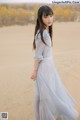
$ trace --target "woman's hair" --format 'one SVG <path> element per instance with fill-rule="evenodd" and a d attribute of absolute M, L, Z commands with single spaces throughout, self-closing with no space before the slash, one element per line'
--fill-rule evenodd
<path fill-rule="evenodd" d="M 39 31 L 41 35 L 41 39 L 44 44 L 46 44 L 43 38 L 43 30 L 47 28 L 44 27 L 46 27 L 42 20 L 43 13 L 45 16 L 52 15 L 54 14 L 52 10 L 49 6 L 45 5 L 43 6 L 41 6 L 38 11 L 37 16 L 36 24 L 35 29 L 34 38 L 33 45 L 33 49 L 37 48 L 36 47 L 35 42 L 35 36 L 38 30 L 41 30 Z M 49 32 L 51 39 L 52 42 L 52 26 L 53 25 L 49 26 Z"/>

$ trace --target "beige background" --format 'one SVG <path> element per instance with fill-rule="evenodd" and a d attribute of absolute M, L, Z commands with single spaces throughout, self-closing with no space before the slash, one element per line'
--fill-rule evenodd
<path fill-rule="evenodd" d="M 34 60 L 33 61 L 34 52 L 32 49 L 33 36 L 34 32 L 34 27 L 36 26 L 29 24 L 31 25 L 25 26 L 14 26 L 4 27 L 0 28 L 0 112 L 8 112 L 10 120 L 34 120 L 34 82 L 30 78 L 32 72 Z M 53 26 L 53 48 L 52 48 L 54 56 L 55 63 L 59 74 L 65 86 L 69 91 L 71 94 L 77 101 L 76 109 L 80 112 L 80 63 L 80 23 L 75 22 L 67 23 L 62 22 L 60 23 L 54 23 Z"/>

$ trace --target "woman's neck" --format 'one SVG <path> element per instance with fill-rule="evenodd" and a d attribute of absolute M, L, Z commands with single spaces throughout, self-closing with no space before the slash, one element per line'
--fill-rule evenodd
<path fill-rule="evenodd" d="M 46 28 L 46 29 L 49 33 L 49 28 L 47 27 Z"/>

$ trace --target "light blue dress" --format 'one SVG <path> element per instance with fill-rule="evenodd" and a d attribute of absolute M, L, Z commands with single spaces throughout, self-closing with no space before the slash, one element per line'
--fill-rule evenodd
<path fill-rule="evenodd" d="M 47 45 L 46 45 L 42 42 L 40 32 L 39 35 L 38 32 L 39 32 L 39 30 L 35 36 L 36 46 L 36 48 L 35 53 L 33 58 L 40 61 L 40 62 L 37 73 L 37 77 L 35 81 L 35 85 L 34 102 L 34 106 L 35 120 L 56 120 L 58 115 L 62 116 L 61 117 L 61 120 L 77 120 L 77 119 L 79 115 L 78 111 L 75 108 L 76 101 L 73 99 L 67 90 L 64 86 L 59 76 L 56 68 L 55 65 L 52 53 L 51 40 L 51 39 L 47 30 L 46 28 L 43 32 L 43 37 Z M 36 35 L 38 34 L 38 36 Z"/>

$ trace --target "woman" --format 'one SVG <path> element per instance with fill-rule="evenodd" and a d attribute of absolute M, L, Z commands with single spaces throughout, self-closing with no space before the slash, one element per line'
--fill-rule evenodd
<path fill-rule="evenodd" d="M 35 80 L 35 93 L 34 104 L 35 116 L 35 120 L 56 120 L 58 116 L 61 116 L 61 120 L 77 120 L 78 116 L 79 115 L 77 110 L 75 108 L 75 104 L 76 104 L 74 100 L 68 92 L 67 90 L 62 83 L 59 76 L 55 66 L 54 61 L 52 55 L 52 49 L 51 49 L 53 45 L 52 38 L 52 27 L 54 16 L 54 14 L 52 10 L 49 6 L 45 5 L 39 8 L 37 16 L 37 23 L 36 23 L 34 39 L 33 44 L 33 48 L 35 49 L 34 64 L 34 68 L 31 77 L 32 80 Z"/>

